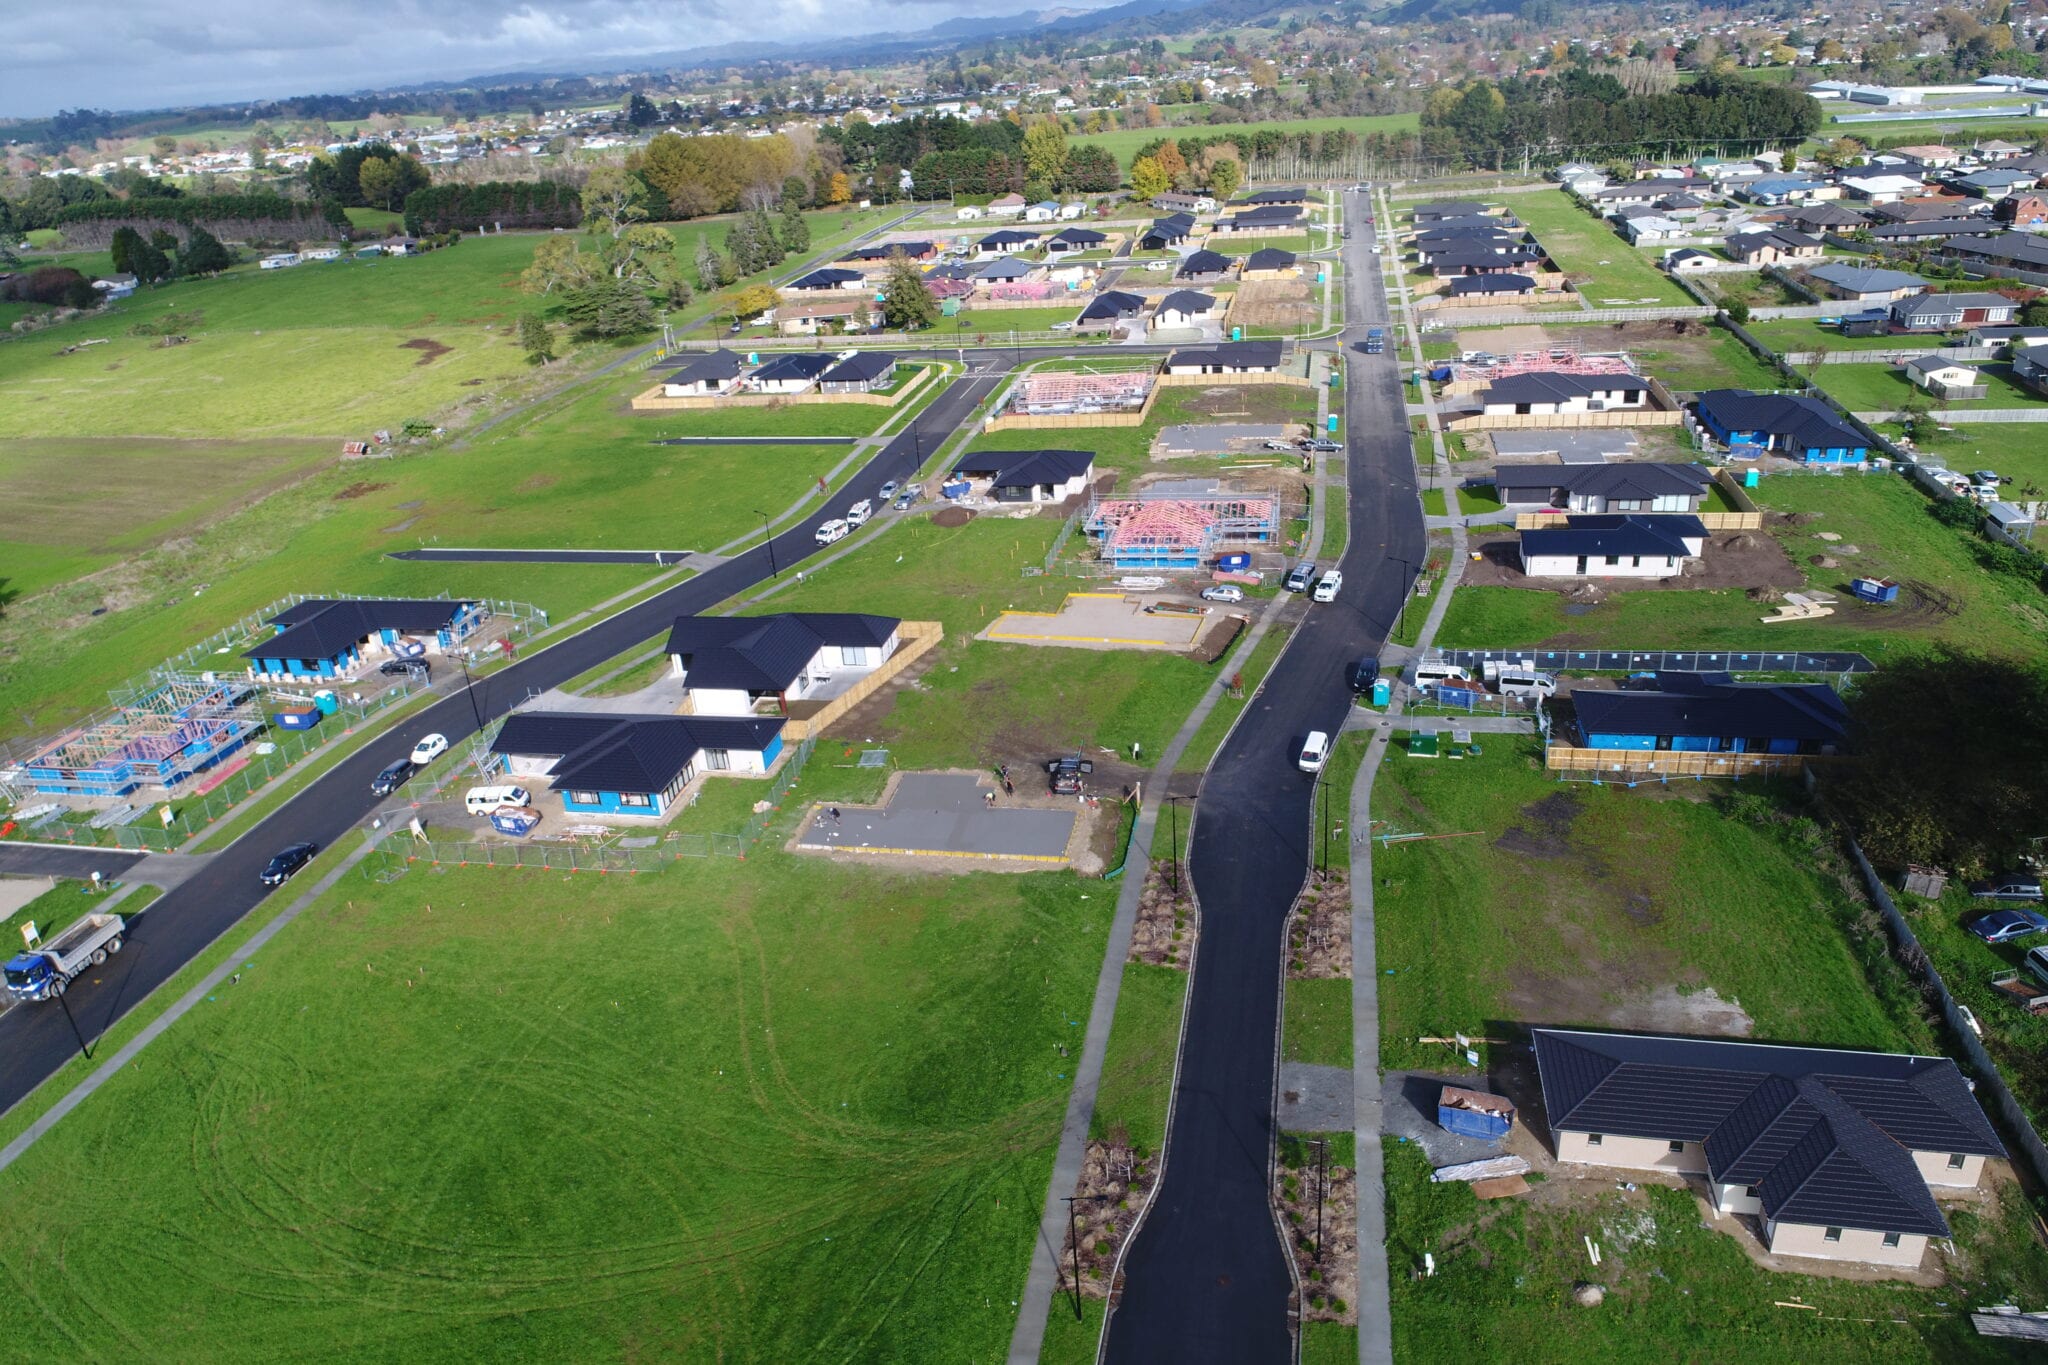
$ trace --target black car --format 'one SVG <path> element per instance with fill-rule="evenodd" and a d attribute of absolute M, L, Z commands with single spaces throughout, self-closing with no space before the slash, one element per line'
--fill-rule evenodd
<path fill-rule="evenodd" d="M 390 795 L 406 782 L 415 770 L 415 766 L 408 757 L 396 761 L 384 768 L 373 780 L 371 787 L 373 794 L 380 797 Z"/>
<path fill-rule="evenodd" d="M 1380 674 L 1380 664 L 1376 658 L 1363 658 L 1351 665 L 1348 671 L 1349 682 L 1354 693 L 1363 694 L 1371 691 Z"/>
<path fill-rule="evenodd" d="M 1075 755 L 1048 762 L 1049 787 L 1052 794 L 1074 794 L 1083 791 L 1083 777 L 1092 774 L 1092 762 Z"/>
<path fill-rule="evenodd" d="M 406 676 L 425 682 L 430 676 L 430 665 L 423 659 L 392 659 L 380 664 L 378 671 L 380 675 L 391 677 Z"/>
<path fill-rule="evenodd" d="M 313 858 L 318 851 L 318 845 L 311 842 L 300 842 L 289 845 L 277 853 L 266 866 L 261 875 L 262 884 L 269 886 L 282 885 Z"/>

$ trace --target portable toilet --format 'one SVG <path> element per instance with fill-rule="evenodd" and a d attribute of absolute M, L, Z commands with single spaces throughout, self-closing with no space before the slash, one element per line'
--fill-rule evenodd
<path fill-rule="evenodd" d="M 1442 1129 L 1458 1135 L 1496 1141 L 1508 1135 L 1513 1126 L 1515 1111 L 1513 1104 L 1503 1097 L 1447 1085 L 1440 1090 L 1437 1120 Z"/>
<path fill-rule="evenodd" d="M 1327 430 L 1330 434 L 1334 434 L 1338 431 L 1339 418 L 1337 414 L 1333 413 L 1327 417 Z"/>
<path fill-rule="evenodd" d="M 1335 389 L 1341 387 L 1341 374 L 1334 366 L 1331 370 L 1329 378 L 1329 387 Z"/>
<path fill-rule="evenodd" d="M 1375 707 L 1383 708 L 1390 704 L 1391 698 L 1391 684 L 1388 678 L 1382 677 L 1375 680 L 1372 690 L 1372 702 Z"/>
<path fill-rule="evenodd" d="M 323 715 L 333 715 L 339 710 L 339 700 L 337 694 L 331 690 L 323 689 L 313 694 L 313 703 Z"/>
<path fill-rule="evenodd" d="M 1243 340 L 1243 330 L 1241 326 L 1234 326 L 1232 329 L 1231 341 L 1236 342 Z"/>
<path fill-rule="evenodd" d="M 1746 488 L 1753 489 L 1760 486 L 1760 470 L 1752 467 L 1745 472 L 1744 484 Z"/>
<path fill-rule="evenodd" d="M 1327 274 L 1325 269 L 1319 267 L 1316 278 L 1319 284 L 1327 282 Z"/>

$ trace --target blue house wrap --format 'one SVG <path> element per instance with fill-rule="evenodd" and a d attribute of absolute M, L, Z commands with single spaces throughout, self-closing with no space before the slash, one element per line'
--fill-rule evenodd
<path fill-rule="evenodd" d="M 1571 694 L 1584 747 L 1603 750 L 1800 754 L 1831 753 L 1840 748 L 1846 731 L 1846 711 L 1837 693 L 1827 684 L 1739 684 L 1726 673 L 1662 673 L 1656 674 L 1654 691 L 1576 690 Z"/>
<path fill-rule="evenodd" d="M 546 773 L 566 812 L 656 818 L 666 813 L 686 785 L 701 773 L 712 771 L 767 772 L 782 754 L 781 718 L 745 718 L 524 711 L 509 717 L 492 744 L 492 752 L 513 759 L 554 759 Z"/>
<path fill-rule="evenodd" d="M 1703 391 L 1694 408 L 1701 426 L 1737 458 L 1756 458 L 1765 453 L 1776 453 L 1811 464 L 1863 464 L 1869 456 L 1865 438 L 1819 400 L 1801 395 L 1761 394 L 1739 389 Z"/>
<path fill-rule="evenodd" d="M 422 653 L 428 637 L 443 651 L 470 635 L 489 617 L 488 607 L 478 601 L 437 599 L 307 599 L 271 620 L 273 637 L 243 654 L 255 674 L 274 677 L 331 678 L 346 676 L 363 663 L 363 647 L 375 638 L 396 656 Z"/>

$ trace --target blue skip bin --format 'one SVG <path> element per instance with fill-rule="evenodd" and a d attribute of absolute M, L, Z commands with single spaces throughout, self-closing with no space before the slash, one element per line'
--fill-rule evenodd
<path fill-rule="evenodd" d="M 1515 1108 L 1509 1100 L 1496 1095 L 1445 1085 L 1440 1092 L 1437 1119 L 1440 1126 L 1450 1133 L 1491 1141 L 1505 1137 L 1513 1127 Z"/>
<path fill-rule="evenodd" d="M 491 824 L 498 832 L 514 837 L 526 837 L 541 822 L 541 813 L 529 807 L 519 807 L 505 806 L 493 811 L 489 818 Z"/>
<path fill-rule="evenodd" d="M 1858 578 L 1852 581 L 1852 591 L 1858 599 L 1871 603 L 1888 604 L 1896 602 L 1901 587 L 1896 581 L 1888 579 Z"/>

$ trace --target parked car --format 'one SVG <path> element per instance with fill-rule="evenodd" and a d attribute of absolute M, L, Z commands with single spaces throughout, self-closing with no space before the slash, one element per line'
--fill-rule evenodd
<path fill-rule="evenodd" d="M 1974 883 L 1969 888 L 1972 896 L 1981 899 L 2004 901 L 2041 901 L 2043 892 L 2039 876 L 2029 874 L 2005 873 L 1988 880 Z"/>
<path fill-rule="evenodd" d="M 1966 923 L 1965 927 L 1973 934 L 1987 943 L 1998 944 L 2048 930 L 2048 916 L 2035 911 L 2012 908 L 2005 908 L 1986 913 Z"/>
<path fill-rule="evenodd" d="M 380 665 L 378 671 L 380 675 L 391 677 L 406 676 L 425 682 L 430 676 L 431 670 L 427 660 L 415 658 L 389 659 Z"/>
<path fill-rule="evenodd" d="M 1241 603 L 1246 598 L 1242 588 L 1233 584 L 1219 584 L 1203 589 L 1200 595 L 1204 600 L 1223 603 Z"/>
<path fill-rule="evenodd" d="M 1173 266 L 1171 262 L 1163 260 L 1155 260 L 1146 263 L 1145 267 L 1148 271 L 1161 272 L 1169 270 Z"/>
<path fill-rule="evenodd" d="M 1973 471 L 1971 478 L 1976 483 L 1982 485 L 1998 485 L 2011 480 L 2002 477 L 1994 471 L 1986 470 Z"/>
<path fill-rule="evenodd" d="M 391 795 L 406 782 L 415 770 L 415 766 L 409 758 L 395 761 L 379 772 L 373 780 L 371 787 L 373 794 L 380 797 Z"/>
<path fill-rule="evenodd" d="M 415 767 L 423 767 L 447 751 L 450 742 L 443 734 L 432 733 L 420 739 L 413 749 L 410 760 Z"/>
<path fill-rule="evenodd" d="M 899 483 L 893 479 L 885 482 L 878 491 L 877 500 L 886 504 L 899 490 Z"/>
<path fill-rule="evenodd" d="M 815 532 L 815 539 L 820 545 L 831 544 L 846 537 L 852 529 L 846 521 L 841 519 L 831 519 L 818 526 Z"/>
<path fill-rule="evenodd" d="M 1341 571 L 1333 568 L 1325 573 L 1315 585 L 1312 594 L 1312 600 L 1319 603 L 1326 603 L 1334 601 L 1342 586 L 1343 578 Z"/>
<path fill-rule="evenodd" d="M 1371 691 L 1380 674 L 1380 665 L 1377 658 L 1368 657 L 1359 660 L 1349 666 L 1347 673 L 1349 684 L 1355 693 L 1363 694 Z"/>
<path fill-rule="evenodd" d="M 1049 331 L 1060 332 L 1074 330 L 1075 324 L 1072 320 L 1053 322 L 1048 328 Z"/>
<path fill-rule="evenodd" d="M 1311 562 L 1305 561 L 1296 565 L 1288 574 L 1283 583 L 1284 590 L 1292 592 L 1307 591 L 1315 575 L 1315 565 Z"/>
<path fill-rule="evenodd" d="M 852 505 L 847 511 L 845 519 L 849 526 L 856 527 L 863 525 L 870 519 L 873 513 L 873 506 L 870 500 L 863 499 Z"/>
<path fill-rule="evenodd" d="M 1083 778 L 1092 774 L 1093 763 L 1076 755 L 1049 761 L 1046 766 L 1049 776 L 1050 791 L 1055 794 L 1074 794 L 1083 791 Z"/>
<path fill-rule="evenodd" d="M 2041 983 L 2048 986 L 2048 947 L 2036 947 L 2029 950 L 2021 961 L 2023 969 Z"/>
<path fill-rule="evenodd" d="M 1311 731 L 1305 739 L 1297 761 L 1298 766 L 1302 771 L 1312 773 L 1319 772 L 1326 762 L 1330 747 L 1329 735 L 1322 731 Z"/>
<path fill-rule="evenodd" d="M 1326 439 L 1307 439 L 1302 442 L 1301 447 L 1305 452 L 1327 454 L 1342 453 L 1345 448 L 1342 443 Z"/>
<path fill-rule="evenodd" d="M 898 512 L 907 510 L 923 497 L 923 487 L 914 484 L 901 490 L 897 495 L 892 505 Z"/>
<path fill-rule="evenodd" d="M 311 842 L 298 842 L 290 845 L 279 851 L 267 864 L 261 875 L 261 883 L 268 886 L 282 885 L 314 857 L 318 850 L 318 845 Z"/>

